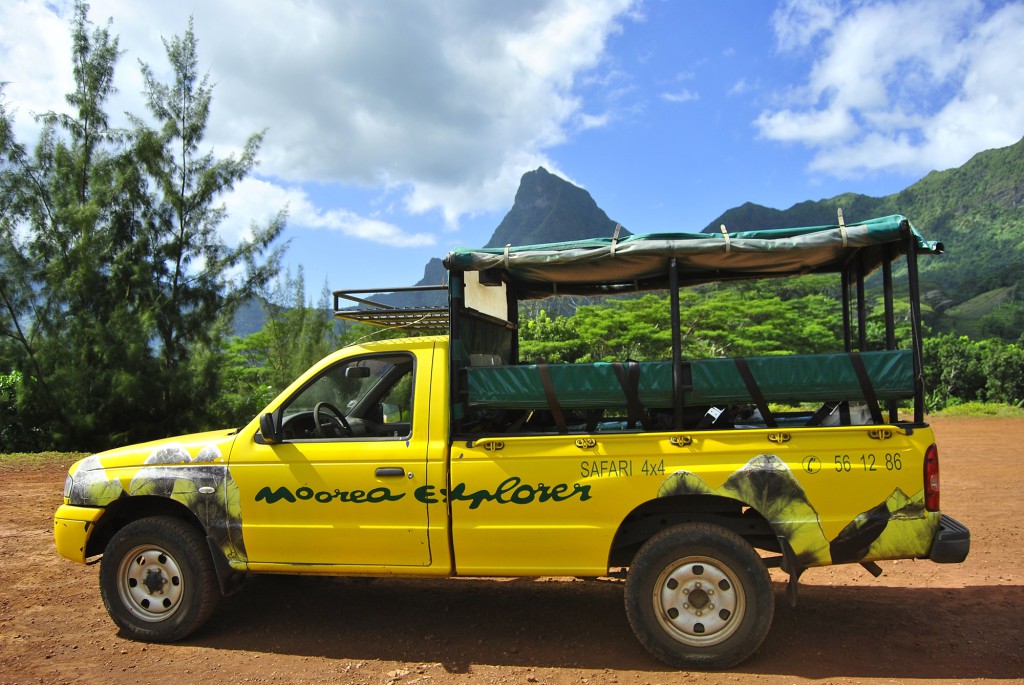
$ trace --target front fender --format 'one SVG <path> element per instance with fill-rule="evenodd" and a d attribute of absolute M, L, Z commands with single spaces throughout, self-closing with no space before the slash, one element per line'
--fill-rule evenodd
<path fill-rule="evenodd" d="M 72 466 L 66 493 L 65 505 L 73 523 L 85 515 L 79 510 L 92 512 L 88 522 L 95 525 L 107 507 L 121 509 L 127 498 L 157 498 L 174 501 L 188 509 L 217 546 L 231 562 L 245 563 L 246 556 L 242 530 L 238 487 L 222 454 L 222 450 L 229 450 L 234 434 L 208 433 L 140 445 L 89 457 Z M 80 556 L 76 546 L 81 542 L 83 555 L 88 536 L 82 540 L 68 538 L 60 545 L 76 559 Z M 61 535 L 72 535 L 67 529 Z"/>

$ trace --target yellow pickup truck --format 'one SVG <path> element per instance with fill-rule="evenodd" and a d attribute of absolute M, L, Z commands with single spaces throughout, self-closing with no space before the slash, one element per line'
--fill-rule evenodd
<path fill-rule="evenodd" d="M 444 307 L 383 305 L 363 291 L 335 292 L 335 313 L 342 318 L 442 334 L 369 342 L 341 349 L 314 365 L 244 427 L 134 445 L 90 456 L 71 467 L 54 524 L 59 554 L 82 563 L 101 557 L 100 593 L 111 618 L 129 638 L 165 642 L 191 635 L 249 573 L 433 576 L 624 576 L 625 615 L 641 643 L 659 660 L 685 668 L 729 668 L 753 654 L 769 630 L 776 603 L 768 567 L 788 573 L 787 593 L 795 604 L 798 578 L 809 567 L 857 563 L 877 574 L 879 561 L 903 557 L 960 563 L 970 550 L 968 529 L 939 511 L 939 461 L 933 433 L 924 420 L 917 257 L 943 248 L 926 240 L 901 216 L 854 224 L 714 234 L 661 234 L 502 249 L 457 250 L 448 255 Z M 680 352 L 679 288 L 733 279 L 797 276 L 810 273 L 838 273 L 843 291 L 844 349 L 828 354 L 685 360 Z M 668 290 L 674 327 L 672 359 L 581 364 L 524 363 L 519 357 L 519 302 L 557 295 L 618 295 L 647 290 Z M 879 270 L 885 341 L 868 341 L 866 280 Z M 894 301 L 909 301 L 913 328 L 908 350 L 895 348 Z M 895 295 L 894 274 L 907 282 L 906 292 Z"/>

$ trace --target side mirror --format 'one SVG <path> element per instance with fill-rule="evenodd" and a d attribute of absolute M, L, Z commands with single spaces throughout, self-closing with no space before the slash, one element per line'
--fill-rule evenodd
<path fill-rule="evenodd" d="M 264 441 L 268 444 L 275 444 L 281 442 L 279 429 L 273 413 L 265 413 L 260 416 L 260 431 Z"/>

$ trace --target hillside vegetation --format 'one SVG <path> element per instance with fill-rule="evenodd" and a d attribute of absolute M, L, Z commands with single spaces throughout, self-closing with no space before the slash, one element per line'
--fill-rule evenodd
<path fill-rule="evenodd" d="M 922 285 L 931 308 L 929 321 L 936 330 L 1017 339 L 1024 328 L 1024 274 L 1024 139 L 1010 147 L 980 152 L 960 168 L 933 172 L 903 191 L 881 198 L 849 193 L 827 199 L 802 202 L 782 211 L 750 203 L 728 210 L 703 229 L 715 233 L 723 223 L 731 230 L 834 224 L 840 207 L 847 222 L 893 214 L 905 214 L 928 239 L 943 242 L 947 251 L 942 257 L 921 259 Z"/>

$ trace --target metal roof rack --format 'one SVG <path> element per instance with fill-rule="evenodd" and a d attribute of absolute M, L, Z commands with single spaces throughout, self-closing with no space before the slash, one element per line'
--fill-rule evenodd
<path fill-rule="evenodd" d="M 420 293 L 432 291 L 447 291 L 448 285 L 435 285 L 372 289 L 346 290 L 333 291 L 335 316 L 337 318 L 384 327 L 403 328 L 415 330 L 441 330 L 447 332 L 449 324 L 449 311 L 447 303 L 443 306 L 397 306 L 370 299 L 364 296 L 390 295 L 396 293 Z M 342 308 L 342 299 L 354 303 L 356 307 Z"/>

